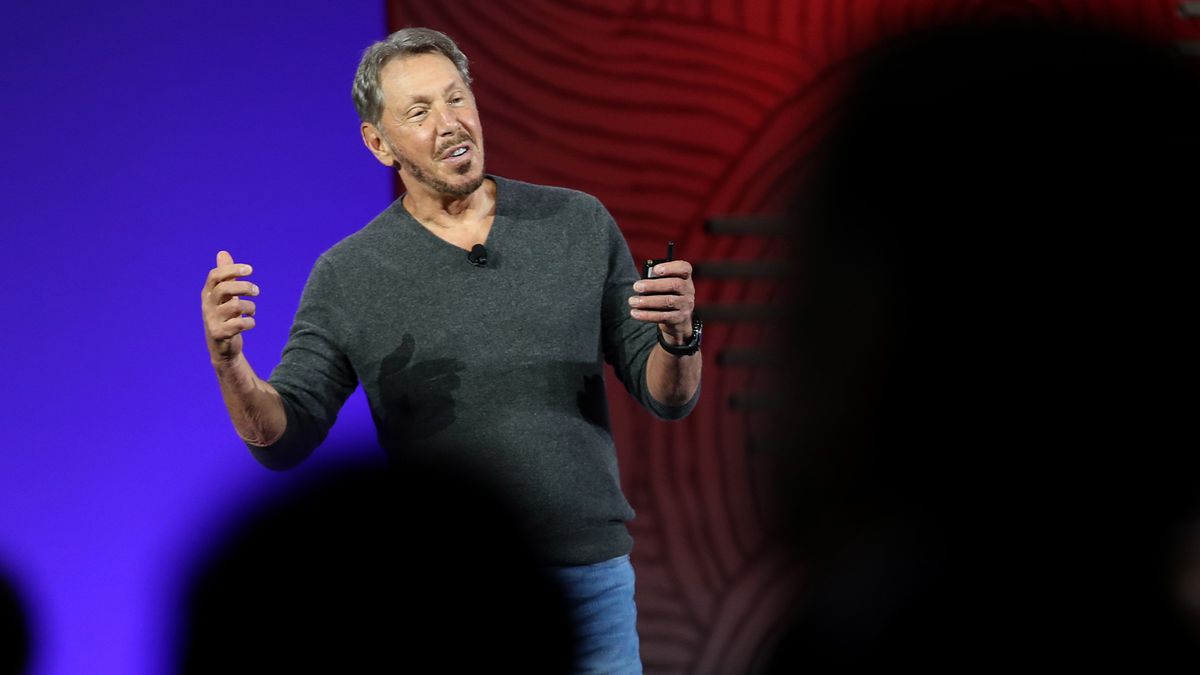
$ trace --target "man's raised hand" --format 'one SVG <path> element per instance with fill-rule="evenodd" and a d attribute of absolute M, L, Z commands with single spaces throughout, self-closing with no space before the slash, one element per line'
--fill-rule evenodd
<path fill-rule="evenodd" d="M 692 333 L 692 317 L 695 306 L 695 289 L 692 277 L 692 265 L 683 259 L 659 263 L 655 266 L 652 278 L 639 280 L 633 286 L 633 290 L 640 294 L 629 297 L 630 316 L 640 321 L 658 323 L 665 338 L 673 344 L 686 344 Z"/>
<path fill-rule="evenodd" d="M 223 250 L 216 255 L 216 267 L 210 271 L 202 292 L 202 307 L 208 346 L 213 362 L 231 361 L 241 354 L 243 345 L 241 333 L 254 327 L 256 304 L 242 296 L 258 296 L 260 290 L 254 283 L 238 280 L 252 273 L 252 268 L 245 264 L 235 264 L 230 253 Z"/>

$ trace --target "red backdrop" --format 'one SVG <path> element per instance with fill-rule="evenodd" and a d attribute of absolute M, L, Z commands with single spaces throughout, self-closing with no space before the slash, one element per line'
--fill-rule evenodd
<path fill-rule="evenodd" d="M 786 204 L 796 169 L 821 133 L 823 113 L 846 58 L 887 34 L 942 20 L 1003 14 L 1080 17 L 1180 39 L 1200 37 L 1200 22 L 1183 17 L 1178 0 L 753 0 L 508 0 L 466 1 L 389 0 L 389 27 L 428 26 L 449 33 L 469 56 L 484 127 L 491 172 L 523 180 L 577 188 L 598 196 L 617 218 L 636 258 L 661 257 L 667 239 L 677 241 L 677 256 L 697 263 L 699 313 L 706 316 L 704 394 L 698 409 L 683 423 L 658 423 L 637 408 L 613 381 L 608 384 L 624 488 L 639 516 L 633 524 L 643 658 L 649 673 L 739 673 L 752 671 L 803 578 L 802 571 L 772 539 L 771 453 L 760 451 L 763 439 L 751 394 L 762 389 L 764 367 L 735 363 L 737 348 L 752 348 L 763 339 L 764 322 L 736 318 L 736 309 L 762 305 L 778 292 L 775 282 L 705 264 L 714 261 L 769 259 L 780 243 L 767 236 L 723 234 L 705 223 L 716 217 L 778 213 Z"/>

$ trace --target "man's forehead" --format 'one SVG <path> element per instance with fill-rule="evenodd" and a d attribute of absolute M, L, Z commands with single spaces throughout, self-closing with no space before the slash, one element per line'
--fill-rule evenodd
<path fill-rule="evenodd" d="M 395 96 L 398 101 L 427 98 L 442 94 L 454 88 L 464 86 L 460 75 L 453 62 L 443 55 L 434 53 L 403 56 L 392 59 L 381 69 L 381 85 L 387 93 Z"/>

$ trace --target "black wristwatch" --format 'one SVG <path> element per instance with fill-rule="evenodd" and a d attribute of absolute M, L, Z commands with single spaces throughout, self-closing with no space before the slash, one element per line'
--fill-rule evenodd
<path fill-rule="evenodd" d="M 700 319 L 694 317 L 692 325 L 693 332 L 690 341 L 683 345 L 670 345 L 665 341 L 661 330 L 657 330 L 659 345 L 670 354 L 678 356 L 688 356 L 694 354 L 700 349 L 703 323 Z"/>

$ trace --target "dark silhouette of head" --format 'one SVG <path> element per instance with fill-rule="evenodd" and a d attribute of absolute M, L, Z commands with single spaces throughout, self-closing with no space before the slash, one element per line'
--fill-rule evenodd
<path fill-rule="evenodd" d="M 453 467 L 431 461 L 393 462 L 386 468 L 351 468 L 335 471 L 251 515 L 202 565 L 189 591 L 181 654 L 184 673 L 227 672 L 232 663 L 239 672 L 498 672 L 515 668 L 519 672 L 566 673 L 573 657 L 573 640 L 560 592 L 542 572 L 521 528 L 486 483 Z"/>
<path fill-rule="evenodd" d="M 908 662 L 970 669 L 1048 652 L 1053 663 L 1197 663 L 1171 589 L 1172 534 L 1195 513 L 1198 469 L 1190 447 L 1183 385 L 1196 376 L 1191 306 L 1194 196 L 1200 181 L 1200 91 L 1194 71 L 1169 46 L 1095 27 L 1009 21 L 935 28 L 893 40 L 863 57 L 802 195 L 798 318 L 790 418 L 798 430 L 783 476 L 797 551 L 811 563 L 810 590 L 776 665 L 864 665 Z"/>

